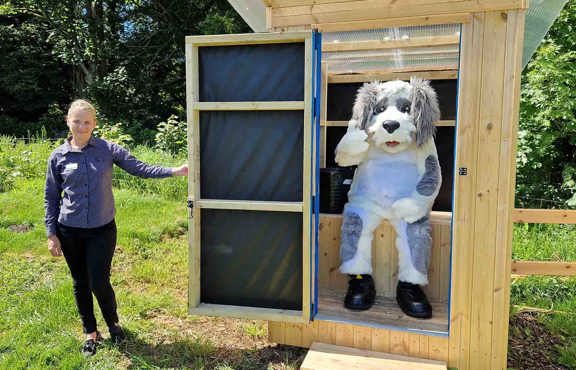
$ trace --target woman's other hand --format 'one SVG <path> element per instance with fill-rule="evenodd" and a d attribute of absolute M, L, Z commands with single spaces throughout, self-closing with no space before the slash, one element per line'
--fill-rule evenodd
<path fill-rule="evenodd" d="M 61 244 L 57 236 L 56 235 L 52 235 L 48 237 L 48 249 L 50 252 L 52 256 L 57 257 L 62 256 Z"/>
<path fill-rule="evenodd" d="M 179 167 L 172 168 L 172 172 L 173 176 L 187 176 L 188 174 L 188 166 L 189 165 L 185 164 Z"/>

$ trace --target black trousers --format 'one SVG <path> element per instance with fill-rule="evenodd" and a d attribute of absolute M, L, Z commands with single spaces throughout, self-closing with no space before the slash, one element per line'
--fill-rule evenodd
<path fill-rule="evenodd" d="M 61 243 L 61 248 L 73 279 L 73 290 L 76 303 L 82 322 L 84 333 L 90 333 L 98 330 L 94 313 L 92 293 L 96 297 L 103 316 L 109 328 L 114 326 L 118 322 L 117 309 L 115 294 L 110 282 L 110 276 L 111 264 L 116 244 L 117 231 L 115 220 L 101 227 L 89 229 L 70 227 L 58 223 L 57 235 Z"/>

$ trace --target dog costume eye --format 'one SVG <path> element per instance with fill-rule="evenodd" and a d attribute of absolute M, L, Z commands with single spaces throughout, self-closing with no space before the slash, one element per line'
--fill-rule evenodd
<path fill-rule="evenodd" d="M 384 106 L 376 106 L 374 109 L 374 114 L 378 114 L 384 112 L 385 108 Z"/>
<path fill-rule="evenodd" d="M 410 113 L 410 105 L 405 105 L 401 107 L 401 112 L 404 113 Z"/>

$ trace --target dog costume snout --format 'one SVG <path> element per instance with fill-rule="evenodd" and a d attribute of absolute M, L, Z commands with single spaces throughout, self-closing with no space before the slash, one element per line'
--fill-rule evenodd
<path fill-rule="evenodd" d="M 388 133 L 392 133 L 397 129 L 400 127 L 400 123 L 398 121 L 388 120 L 383 122 L 383 127 Z"/>

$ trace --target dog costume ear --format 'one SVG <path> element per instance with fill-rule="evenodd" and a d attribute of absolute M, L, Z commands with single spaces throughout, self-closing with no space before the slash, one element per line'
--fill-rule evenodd
<path fill-rule="evenodd" d="M 412 77 L 410 83 L 412 86 L 412 94 L 411 98 L 412 102 L 411 110 L 413 115 L 417 131 L 416 132 L 416 142 L 419 147 L 435 136 L 435 128 L 434 123 L 440 119 L 440 112 L 436 94 L 429 81 L 416 77 Z"/>
<path fill-rule="evenodd" d="M 374 108 L 377 102 L 378 87 L 380 83 L 379 81 L 373 81 L 375 82 L 366 83 L 358 90 L 355 102 L 353 108 L 353 115 L 352 119 L 358 121 L 358 128 L 362 130 L 366 129 L 369 123 Z"/>

